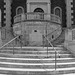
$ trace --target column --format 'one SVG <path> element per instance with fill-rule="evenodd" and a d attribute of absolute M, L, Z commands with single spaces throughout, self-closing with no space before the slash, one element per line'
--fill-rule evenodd
<path fill-rule="evenodd" d="M 27 3 L 27 12 L 30 12 L 30 3 Z"/>
<path fill-rule="evenodd" d="M 48 14 L 51 15 L 51 3 L 49 1 L 48 6 Z M 48 17 L 51 18 L 51 16 Z"/>
<path fill-rule="evenodd" d="M 71 8 L 74 6 L 72 4 L 73 0 L 66 0 L 66 8 L 67 12 L 66 10 L 67 19 L 66 17 L 67 21 L 67 27 L 71 27 L 71 26 L 73 23 L 72 18 L 74 17 L 72 16 L 73 10 Z"/>
<path fill-rule="evenodd" d="M 11 6 L 12 0 L 4 0 L 5 5 L 4 6 L 5 9 L 4 12 L 6 15 L 3 17 L 6 19 L 4 23 L 6 24 L 6 29 L 8 29 L 9 31 L 11 24 Z"/>

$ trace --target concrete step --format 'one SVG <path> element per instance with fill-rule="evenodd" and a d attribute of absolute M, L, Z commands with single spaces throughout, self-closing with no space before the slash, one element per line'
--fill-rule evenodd
<path fill-rule="evenodd" d="M 23 52 L 28 54 L 28 53 L 32 54 L 30 53 L 38 53 L 36 52 L 43 53 L 47 53 L 47 50 L 41 50 L 43 51 L 39 50 L 32 50 L 34 51 L 30 50 L 32 51 L 28 50 L 18 50 L 12 49 L 14 50 L 1 50 L 1 53 L 12 53 L 13 51 L 19 53 Z M 61 54 L 65 53 L 69 53 L 70 52 L 60 50 L 56 50 L 57 52 Z M 54 54 L 55 52 L 55 50 L 48 50 L 49 53 Z"/>
<path fill-rule="evenodd" d="M 48 58 L 46 57 L 51 58 L 55 58 L 55 55 L 56 54 L 46 54 L 48 53 L 44 54 L 13 54 L 15 55 L 7 53 L 6 54 L 4 53 L 0 53 L 0 56 L 4 56 L 9 57 L 10 56 L 11 58 L 11 55 L 18 57 L 19 57 L 32 58 Z M 60 54 L 56 56 L 58 59 L 58 57 L 61 58 L 65 58 L 72 57 L 72 55 L 70 54 Z"/>
<path fill-rule="evenodd" d="M 56 73 L 55 75 L 60 75 L 64 74 L 75 73 L 75 58 L 73 57 L 71 56 L 73 55 L 64 49 L 60 47 L 53 47 L 56 48 L 57 52 L 56 65 L 56 72 L 55 69 L 55 52 L 53 48 L 51 47 L 49 47 L 48 56 L 47 53 L 47 47 L 35 47 L 37 48 L 33 47 L 23 47 L 21 51 L 20 47 L 14 48 L 14 53 L 16 54 L 13 54 L 13 48 L 9 47 L 11 48 L 7 48 L 6 50 L 6 48 L 1 51 L 0 56 L 0 73 L 3 73 L 11 75 L 11 74 L 14 75 L 14 74 L 19 75 L 23 75 L 21 74 L 26 75 L 24 74 L 29 75 L 43 75 L 41 74 L 46 75 L 50 75 L 50 74 L 54 75 L 54 73 Z M 4 70 L 4 73 L 3 72 Z"/>

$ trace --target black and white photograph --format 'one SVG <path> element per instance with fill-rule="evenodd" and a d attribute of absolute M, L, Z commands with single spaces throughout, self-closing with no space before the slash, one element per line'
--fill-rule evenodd
<path fill-rule="evenodd" d="M 75 0 L 0 0 L 0 75 L 75 75 Z"/>

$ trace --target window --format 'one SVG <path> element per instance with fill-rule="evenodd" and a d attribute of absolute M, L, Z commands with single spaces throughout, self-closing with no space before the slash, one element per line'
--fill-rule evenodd
<path fill-rule="evenodd" d="M 17 6 L 16 13 L 17 15 L 20 14 L 24 13 L 24 11 L 23 7 L 19 6 L 18 8 Z"/>
<path fill-rule="evenodd" d="M 62 9 L 59 7 L 55 7 L 54 10 L 54 14 L 60 17 L 61 19 L 62 17 Z"/>
<path fill-rule="evenodd" d="M 54 14 L 60 17 L 61 22 L 62 24 L 62 9 L 59 7 L 55 7 L 54 10 Z"/>

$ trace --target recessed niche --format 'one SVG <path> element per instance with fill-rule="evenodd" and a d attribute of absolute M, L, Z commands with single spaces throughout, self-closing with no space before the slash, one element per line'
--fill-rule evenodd
<path fill-rule="evenodd" d="M 52 35 L 52 40 L 54 37 L 54 35 Z"/>
<path fill-rule="evenodd" d="M 37 30 L 34 30 L 34 32 L 37 32 Z"/>

